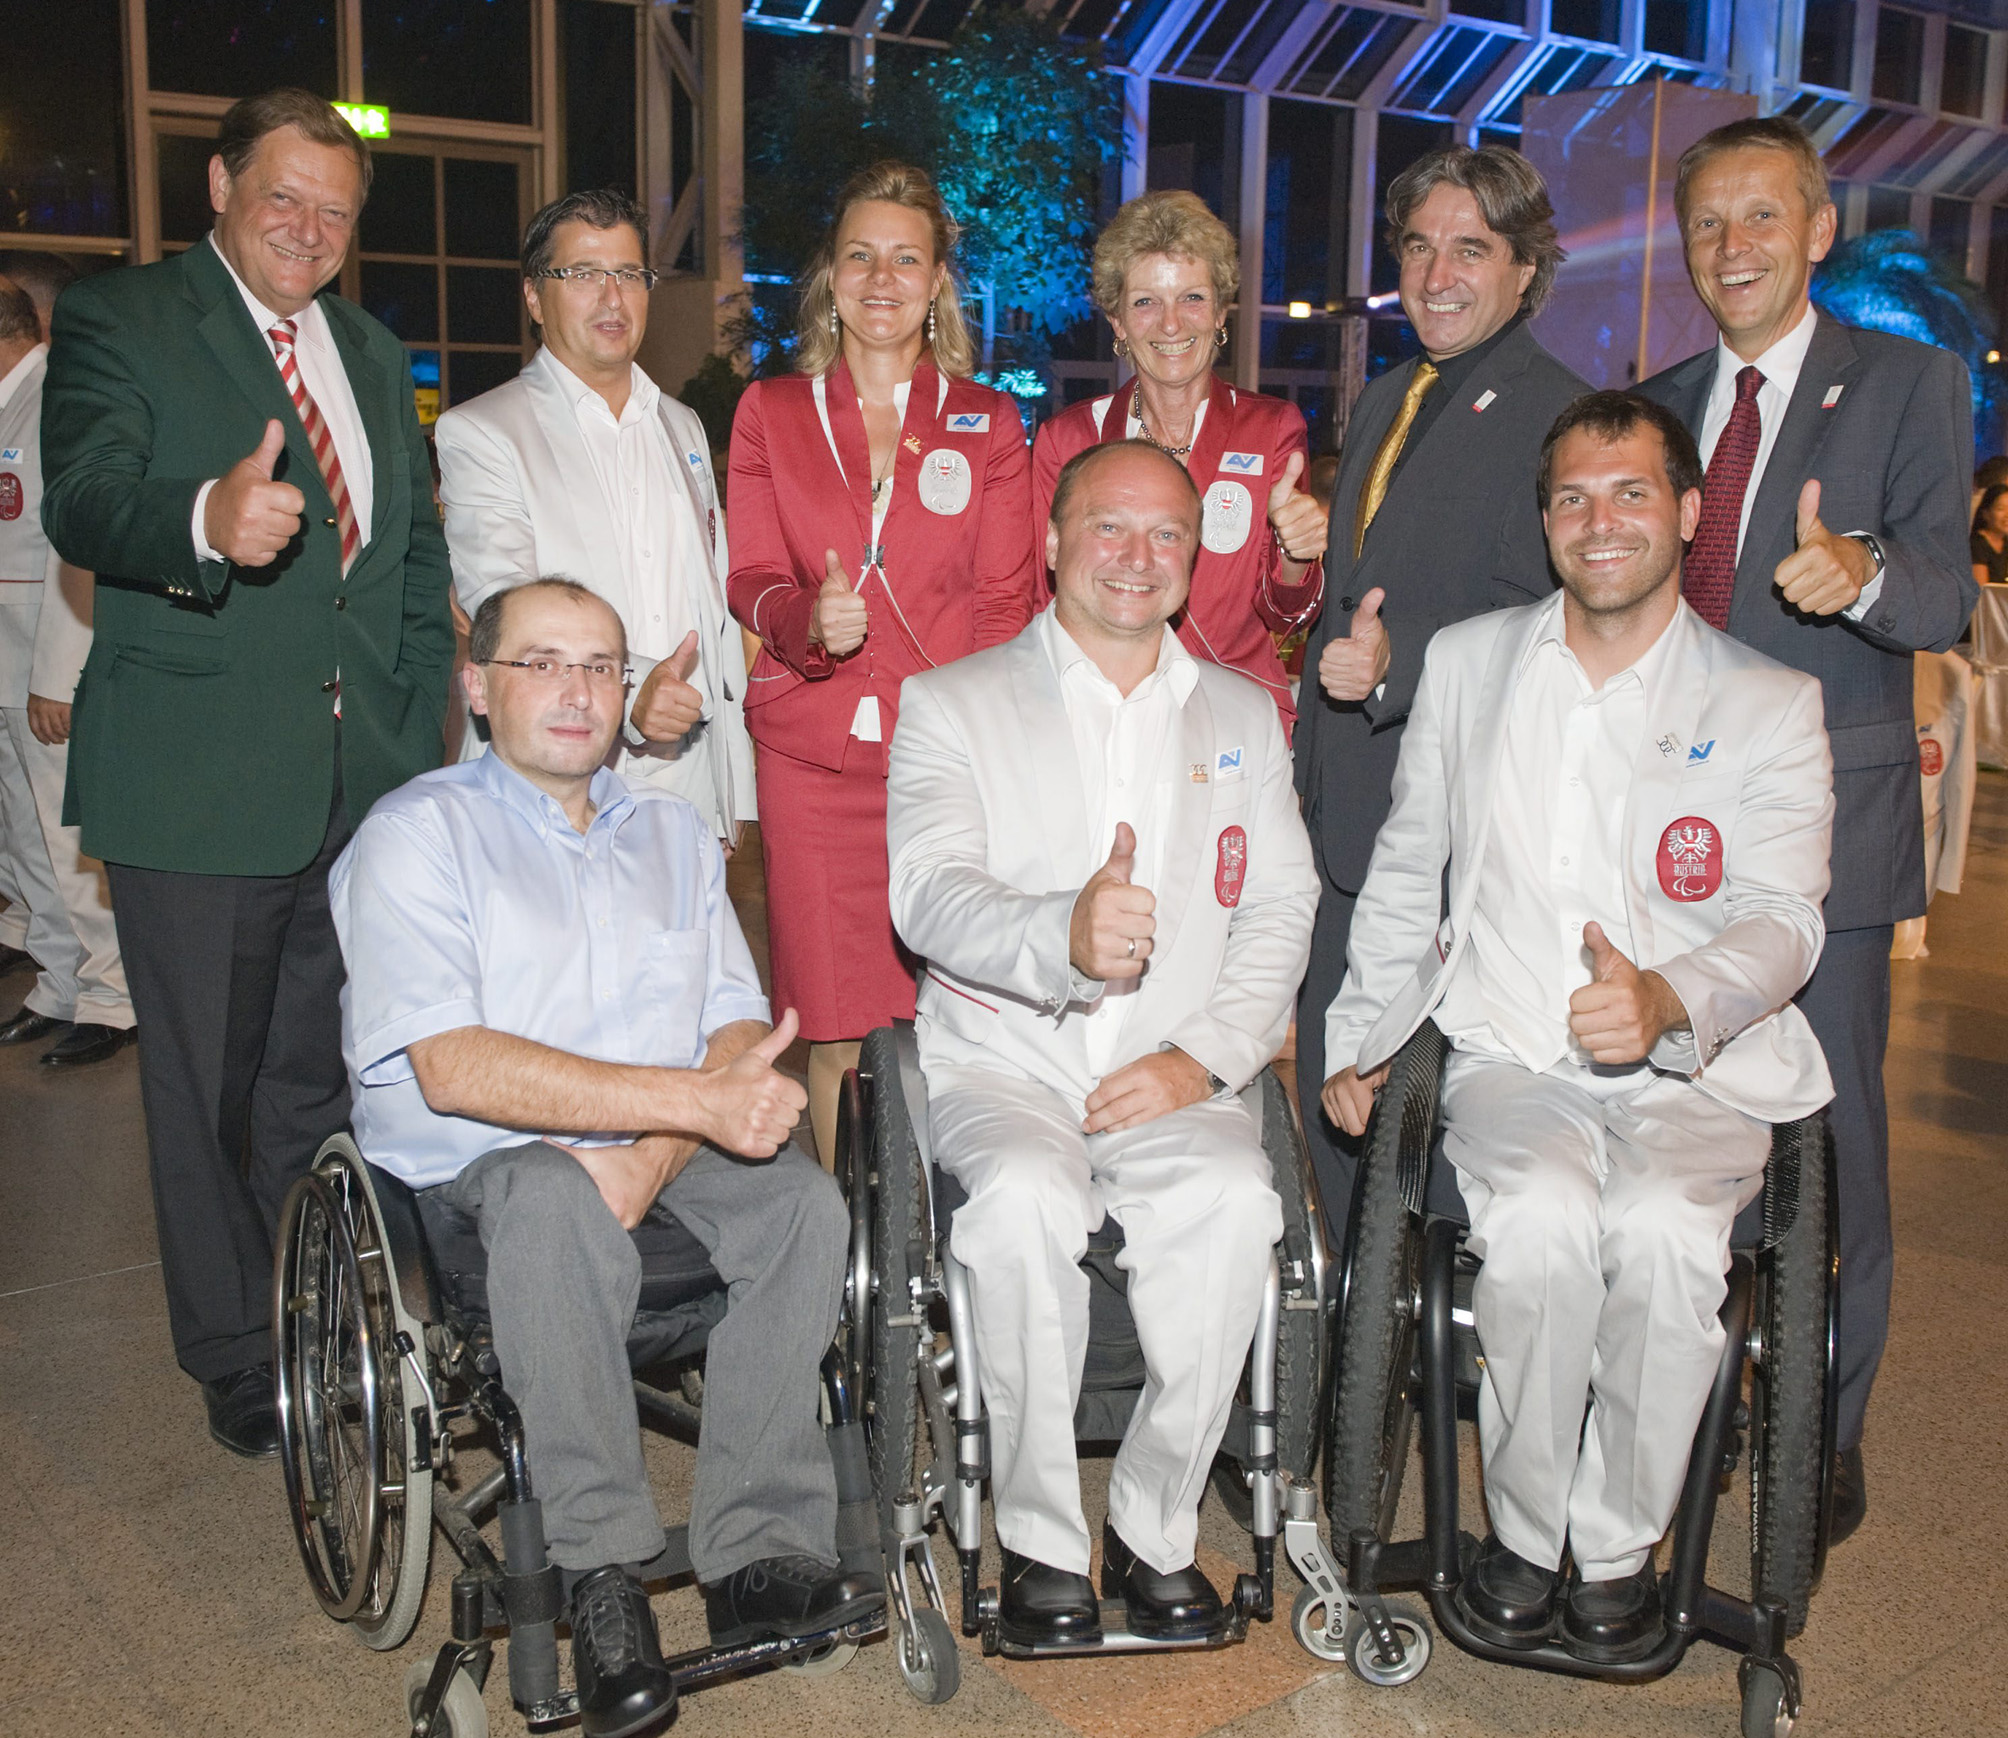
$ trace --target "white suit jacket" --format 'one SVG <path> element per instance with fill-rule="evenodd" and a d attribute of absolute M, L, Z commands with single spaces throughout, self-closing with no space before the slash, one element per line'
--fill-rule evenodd
<path fill-rule="evenodd" d="M 1808 1116 L 1833 1096 L 1819 1043 L 1792 1000 L 1820 958 L 1833 810 L 1832 768 L 1819 683 L 1714 630 L 1682 602 L 1634 767 L 1625 816 L 1626 915 L 1638 967 L 1658 971 L 1683 1001 L 1693 1031 L 1663 1036 L 1648 1060 L 1658 1069 L 1694 1077 L 1704 1092 L 1748 1115 L 1773 1122 Z M 1466 961 L 1507 713 L 1530 647 L 1564 596 L 1481 616 L 1444 628 L 1432 639 L 1395 774 L 1392 811 L 1379 833 L 1352 921 L 1346 978 L 1326 1017 L 1327 1070 L 1384 1063 L 1434 1010 Z M 1442 876 L 1449 864 L 1449 913 L 1442 916 Z"/>
<path fill-rule="evenodd" d="M 1093 848 L 1063 693 L 1036 619 L 1013 640 L 905 681 L 890 755 L 888 805 L 891 915 L 903 942 L 927 963 L 918 992 L 918 1031 L 923 1069 L 973 1064 L 1052 1084 L 1079 1099 L 1094 1085 L 1087 1072 L 1084 1010 L 1103 990 L 1070 967 L 1069 925 L 1077 893 L 1106 858 Z M 1176 785 L 1168 804 L 1153 953 L 1122 1030 L 1125 1061 L 1175 1044 L 1238 1092 L 1278 1053 L 1307 959 L 1318 889 L 1274 701 L 1251 680 L 1197 660 L 1198 682 L 1180 710 Z"/>
<path fill-rule="evenodd" d="M 517 378 L 441 415 L 435 429 L 447 537 L 456 595 L 470 619 L 491 592 L 539 577 L 570 577 L 617 604 L 624 595 L 615 548 L 601 530 L 603 492 L 566 386 L 541 350 Z M 713 554 L 712 571 L 683 576 L 697 619 L 700 659 L 714 714 L 699 728 L 719 734 L 706 778 L 692 772 L 707 761 L 681 754 L 679 744 L 635 750 L 631 736 L 619 771 L 695 802 L 720 838 L 732 839 L 735 823 L 756 818 L 752 750 L 743 715 L 746 675 L 743 639 L 726 606 L 727 542 L 706 435 L 694 411 L 664 393 L 658 401 L 675 469 Z M 632 655 L 637 691 L 657 660 Z"/>
<path fill-rule="evenodd" d="M 66 704 L 72 700 L 92 641 L 93 581 L 92 574 L 62 561 L 41 527 L 42 478 L 39 425 L 47 358 L 47 348 L 39 346 L 27 356 L 25 370 L 0 413 L 0 707 L 23 708 L 30 694 Z"/>

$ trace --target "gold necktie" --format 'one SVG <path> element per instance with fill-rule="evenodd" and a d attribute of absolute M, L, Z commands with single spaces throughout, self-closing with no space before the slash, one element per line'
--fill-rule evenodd
<path fill-rule="evenodd" d="M 1425 395 L 1438 377 L 1438 372 L 1432 363 L 1423 359 L 1417 365 L 1395 420 L 1377 452 L 1361 495 L 1355 532 L 1355 561 L 1359 558 L 1367 531 L 1383 501 L 1391 474 Z"/>

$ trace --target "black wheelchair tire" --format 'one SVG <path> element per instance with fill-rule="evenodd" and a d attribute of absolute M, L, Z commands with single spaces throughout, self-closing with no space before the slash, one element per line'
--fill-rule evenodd
<path fill-rule="evenodd" d="M 1824 1119 L 1792 1125 L 1780 1137 L 1807 1142 L 1799 1155 L 1796 1218 L 1782 1239 L 1759 1257 L 1754 1308 L 1764 1356 L 1753 1368 L 1751 1474 L 1752 1589 L 1785 1605 L 1789 1635 L 1802 1632 L 1817 1577 L 1823 1459 L 1828 1453 L 1825 1424 L 1828 1365 L 1828 1289 L 1829 1283 L 1827 1134 Z"/>
<path fill-rule="evenodd" d="M 1289 1308 L 1293 1286 L 1287 1269 L 1300 1263 L 1302 1296 L 1307 1300 L 1314 1295 L 1312 1240 L 1323 1235 L 1311 1206 L 1313 1184 L 1305 1142 L 1281 1079 L 1270 1068 L 1262 1077 L 1263 1145 L 1271 1160 L 1274 1186 L 1283 1206 L 1283 1234 L 1278 1256 L 1285 1269 L 1283 1309 L 1279 1315 L 1276 1380 L 1278 1466 L 1285 1478 L 1311 1478 L 1318 1449 L 1323 1401 L 1322 1318 L 1319 1310 Z"/>
<path fill-rule="evenodd" d="M 1428 1142 L 1433 1126 L 1445 1044 L 1428 1025 L 1397 1054 L 1375 1107 L 1355 1183 L 1344 1279 L 1338 1303 L 1336 1354 L 1325 1460 L 1324 1498 L 1333 1550 L 1343 1560 L 1350 1533 L 1363 1527 L 1379 1533 L 1389 1524 L 1405 1470 L 1410 1378 L 1415 1346 L 1413 1299 L 1420 1255 L 1420 1223 L 1404 1191 L 1403 1140 Z"/>
<path fill-rule="evenodd" d="M 855 1158 L 851 1174 L 871 1190 L 873 1295 L 869 1309 L 870 1359 L 867 1434 L 869 1466 L 877 1499 L 882 1536 L 890 1543 L 895 1538 L 894 1507 L 913 1485 L 913 1457 L 919 1400 L 917 1370 L 920 1325 L 911 1322 L 910 1256 L 921 1234 L 920 1189 L 925 1186 L 922 1161 L 898 1079 L 898 1059 L 892 1029 L 883 1027 L 864 1038 L 859 1065 L 860 1085 L 865 1087 L 862 1124 L 871 1130 L 871 1149 Z"/>

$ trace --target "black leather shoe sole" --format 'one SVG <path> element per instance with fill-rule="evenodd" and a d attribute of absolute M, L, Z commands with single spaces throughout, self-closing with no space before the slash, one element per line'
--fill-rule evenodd
<path fill-rule="evenodd" d="M 0 1046 L 11 1046 L 33 1042 L 52 1035 L 67 1034 L 71 1023 L 24 1009 L 0 1026 Z"/>
<path fill-rule="evenodd" d="M 1014 1569 L 1028 1561 L 1007 1552 L 999 1604 L 998 1631 L 1000 1638 L 1023 1648 L 1096 1646 L 1101 1640 L 1100 1608 L 1094 1597 L 1093 1584 L 1084 1576 L 1068 1576 L 1078 1587 L 1058 1589 L 1055 1593 L 1078 1593 L 1078 1602 L 1043 1611 L 1020 1604 L 1012 1598 Z M 1029 1572 L 1047 1577 L 1059 1577 L 1068 1573 L 1031 1561 Z"/>
<path fill-rule="evenodd" d="M 1572 1634 L 1565 1614 L 1557 1628 L 1557 1639 L 1571 1657 L 1593 1664 L 1615 1665 L 1632 1663 L 1645 1658 L 1659 1647 L 1665 1636 L 1665 1626 L 1662 1614 L 1655 1608 L 1647 1625 L 1635 1635 L 1619 1641 L 1605 1642 L 1594 1641 Z"/>
<path fill-rule="evenodd" d="M 136 1041 L 136 1029 L 122 1029 L 94 1024 L 79 1024 L 40 1057 L 40 1066 L 56 1069 L 82 1067 L 108 1060 Z"/>

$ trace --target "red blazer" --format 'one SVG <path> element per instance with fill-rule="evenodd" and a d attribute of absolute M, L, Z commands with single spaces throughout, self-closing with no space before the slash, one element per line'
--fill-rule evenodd
<path fill-rule="evenodd" d="M 1190 653 L 1237 671 L 1263 685 L 1275 698 L 1287 736 L 1296 718 L 1288 681 L 1271 636 L 1301 628 L 1315 619 L 1323 597 L 1323 563 L 1313 564 L 1295 587 L 1279 584 L 1280 551 L 1266 518 L 1268 492 L 1291 452 L 1309 457 L 1305 421 L 1289 400 L 1240 391 L 1216 375 L 1188 469 L 1205 502 L 1204 530 L 1188 602 L 1175 628 Z M 1078 404 L 1049 420 L 1038 432 L 1032 457 L 1035 524 L 1041 550 L 1056 479 L 1065 462 L 1094 443 L 1125 438 L 1131 388 Z"/>
<path fill-rule="evenodd" d="M 1018 407 L 1009 395 L 968 381 L 943 378 L 927 359 L 915 371 L 893 475 L 893 497 L 876 551 L 871 548 L 871 471 L 867 436 L 848 367 L 840 360 L 825 378 L 826 433 L 812 377 L 798 375 L 754 381 L 739 400 L 729 465 L 730 608 L 763 644 L 750 676 L 745 718 L 756 743 L 825 768 L 841 769 L 854 740 L 849 733 L 861 697 L 877 696 L 884 744 L 869 744 L 882 774 L 904 678 L 1015 637 L 1045 600 L 1033 539 L 1028 454 Z M 835 549 L 868 604 L 869 628 L 862 648 L 839 661 L 808 641 L 808 627 L 830 549 Z"/>

